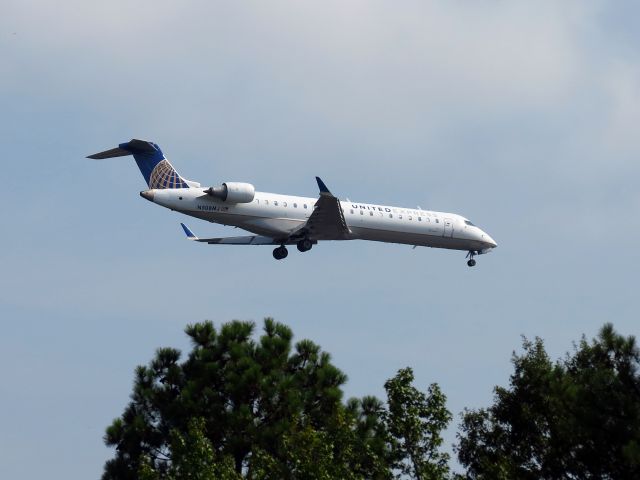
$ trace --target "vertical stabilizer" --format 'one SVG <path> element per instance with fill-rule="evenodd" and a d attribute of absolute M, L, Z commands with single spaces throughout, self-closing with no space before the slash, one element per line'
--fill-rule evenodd
<path fill-rule="evenodd" d="M 133 156 L 147 184 L 150 189 L 164 189 L 187 188 L 193 183 L 182 178 L 166 158 L 157 144 L 143 140 L 133 139 L 131 141 L 121 144 L 116 148 L 95 154 L 88 157 L 94 159 L 100 159 L 131 155 Z"/>

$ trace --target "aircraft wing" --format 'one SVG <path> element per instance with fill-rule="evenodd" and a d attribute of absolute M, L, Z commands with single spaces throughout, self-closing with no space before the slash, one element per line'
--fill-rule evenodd
<path fill-rule="evenodd" d="M 315 204 L 314 209 L 307 222 L 291 233 L 291 237 L 296 238 L 307 237 L 312 240 L 336 240 L 349 238 L 350 231 L 346 223 L 339 199 L 332 194 L 320 178 L 316 177 L 320 193 L 319 198 Z"/>
<path fill-rule="evenodd" d="M 195 241 L 211 244 L 252 245 L 287 245 L 296 244 L 299 240 L 307 238 L 313 242 L 320 240 L 335 240 L 348 239 L 351 233 L 346 223 L 339 199 L 332 194 L 320 178 L 316 177 L 320 192 L 319 198 L 316 202 L 313 210 L 306 222 L 291 232 L 278 237 L 258 236 L 223 237 L 215 238 L 198 238 L 183 222 L 181 225 L 188 239 Z"/>
<path fill-rule="evenodd" d="M 296 242 L 290 241 L 285 241 L 277 240 L 274 238 L 263 236 L 244 236 L 230 237 L 208 238 L 200 238 L 194 235 L 193 233 L 185 224 L 181 223 L 181 225 L 188 239 L 195 241 L 211 244 L 245 245 L 274 245 L 291 244 Z"/>

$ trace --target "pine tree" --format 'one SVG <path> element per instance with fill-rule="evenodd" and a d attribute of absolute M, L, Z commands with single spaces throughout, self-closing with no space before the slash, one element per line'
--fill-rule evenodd
<path fill-rule="evenodd" d="M 116 449 L 115 457 L 106 463 L 103 479 L 179 480 L 216 478 L 234 480 L 241 478 L 256 480 L 285 479 L 367 479 L 386 480 L 403 473 L 421 479 L 445 477 L 447 456 L 439 453 L 441 433 L 451 418 L 444 405 L 445 398 L 434 384 L 426 395 L 414 388 L 412 369 L 403 369 L 385 385 L 388 396 L 387 405 L 372 396 L 342 402 L 345 375 L 331 363 L 330 355 L 308 339 L 294 344 L 290 328 L 266 318 L 262 335 L 255 341 L 253 323 L 235 321 L 222 325 L 218 331 L 210 321 L 187 326 L 186 331 L 193 346 L 185 360 L 181 362 L 181 352 L 171 348 L 159 348 L 149 365 L 137 367 L 131 400 L 122 415 L 107 428 L 105 442 Z"/>

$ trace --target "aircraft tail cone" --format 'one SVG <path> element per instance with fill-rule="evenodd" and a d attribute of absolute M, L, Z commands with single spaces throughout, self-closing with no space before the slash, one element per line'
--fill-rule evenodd
<path fill-rule="evenodd" d="M 146 190 L 140 192 L 140 196 L 152 202 L 153 202 L 154 198 L 154 194 L 153 190 Z"/>

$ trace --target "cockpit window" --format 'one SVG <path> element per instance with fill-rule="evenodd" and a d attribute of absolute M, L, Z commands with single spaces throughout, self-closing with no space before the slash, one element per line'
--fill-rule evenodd
<path fill-rule="evenodd" d="M 473 223 L 468 220 L 466 220 L 463 222 L 467 225 L 472 226 L 476 226 Z"/>

